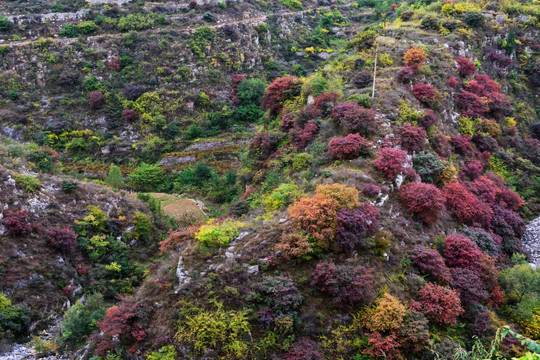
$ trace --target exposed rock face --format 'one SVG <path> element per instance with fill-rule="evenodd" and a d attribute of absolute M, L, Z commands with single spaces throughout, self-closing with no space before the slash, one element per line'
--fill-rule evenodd
<path fill-rule="evenodd" d="M 531 258 L 532 262 L 537 268 L 540 267 L 540 216 L 534 220 L 528 225 L 524 234 L 521 240 L 524 248 Z"/>

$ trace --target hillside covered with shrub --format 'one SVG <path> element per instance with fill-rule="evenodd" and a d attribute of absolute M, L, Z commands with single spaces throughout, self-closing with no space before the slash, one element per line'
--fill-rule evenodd
<path fill-rule="evenodd" d="M 34 358 L 111 360 L 238 359 L 418 359 L 540 359 L 540 240 L 537 226 L 540 210 L 540 4 L 536 1 L 308 1 L 208 2 L 42 1 L 25 8 L 22 1 L 0 1 L 0 85 L 0 359 Z"/>

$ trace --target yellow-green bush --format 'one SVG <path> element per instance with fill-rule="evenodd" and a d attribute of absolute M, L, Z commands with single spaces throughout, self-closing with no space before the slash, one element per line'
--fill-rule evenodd
<path fill-rule="evenodd" d="M 225 222 L 215 224 L 211 223 L 202 226 L 195 235 L 195 239 L 199 241 L 202 246 L 209 247 L 213 247 L 226 246 L 236 237 L 240 234 L 239 229 L 244 225 L 242 222 L 230 220 L 223 221 Z"/>
<path fill-rule="evenodd" d="M 41 182 L 36 177 L 29 175 L 22 175 L 20 174 L 15 176 L 16 185 L 23 189 L 27 192 L 30 193 L 34 193 L 40 190 L 41 186 Z"/>
<path fill-rule="evenodd" d="M 292 201 L 297 199 L 300 194 L 298 186 L 291 184 L 281 184 L 279 187 L 272 191 L 272 193 L 263 200 L 265 208 L 269 211 L 273 210 L 277 210 L 285 206 L 288 206 Z"/>
<path fill-rule="evenodd" d="M 220 357 L 230 359 L 243 359 L 247 358 L 247 352 L 250 344 L 244 341 L 245 335 L 251 335 L 251 326 L 248 320 L 248 312 L 243 310 L 241 311 L 227 310 L 223 309 L 223 303 L 214 302 L 215 308 L 210 310 L 200 308 L 188 302 L 184 302 L 180 311 L 180 319 L 176 339 L 180 342 L 192 348 L 195 353 L 201 354 L 211 349 L 217 352 Z"/>

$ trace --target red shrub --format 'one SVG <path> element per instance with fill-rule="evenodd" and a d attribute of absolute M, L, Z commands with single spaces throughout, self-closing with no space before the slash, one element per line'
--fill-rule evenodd
<path fill-rule="evenodd" d="M 375 162 L 375 167 L 389 179 L 393 179 L 404 170 L 404 166 L 407 160 L 407 153 L 401 149 L 395 148 L 382 148 L 378 153 L 379 157 Z"/>
<path fill-rule="evenodd" d="M 461 223 L 470 224 L 479 224 L 486 228 L 489 228 L 492 218 L 492 214 L 488 206 L 471 193 L 461 184 L 457 182 L 453 182 L 446 185 L 443 190 L 446 200 L 446 208 L 454 214 Z"/>
<path fill-rule="evenodd" d="M 446 237 L 443 254 L 449 267 L 461 267 L 465 268 L 477 266 L 482 253 L 476 244 L 468 238 L 462 235 L 454 234 Z"/>
<path fill-rule="evenodd" d="M 366 139 L 362 137 L 358 134 L 350 134 L 346 136 L 339 138 L 335 138 L 331 140 L 328 146 L 330 152 L 333 157 L 340 160 L 347 160 L 356 158 L 363 154 L 367 154 L 371 143 Z"/>
<path fill-rule="evenodd" d="M 292 143 L 299 148 L 304 148 L 314 139 L 318 132 L 320 128 L 312 121 L 310 120 L 301 126 L 297 123 L 294 128 L 290 131 L 290 135 L 292 139 Z"/>
<path fill-rule="evenodd" d="M 51 245 L 62 251 L 69 252 L 73 251 L 75 246 L 75 241 L 77 238 L 77 234 L 70 229 L 66 228 L 53 227 L 49 229 L 48 234 L 48 239 Z"/>
<path fill-rule="evenodd" d="M 338 228 L 337 226 L 338 243 L 342 251 L 352 251 L 356 245 L 362 245 L 364 241 L 365 236 L 370 233 L 372 234 L 376 232 L 379 226 L 378 219 L 380 214 L 376 207 L 367 201 L 354 210 L 341 209 L 337 214 Z"/>
<path fill-rule="evenodd" d="M 460 176 L 461 179 L 467 179 L 474 180 L 478 179 L 481 175 L 483 170 L 483 166 L 482 162 L 475 160 L 469 160 L 461 167 Z"/>
<path fill-rule="evenodd" d="M 358 71 L 351 79 L 351 82 L 361 88 L 369 86 L 371 83 L 373 78 L 373 74 L 369 71 L 365 70 L 360 70 L 362 71 Z"/>
<path fill-rule="evenodd" d="M 70 297 L 73 293 L 76 288 L 75 286 L 71 285 L 66 285 L 62 290 L 62 292 L 63 296 Z"/>
<path fill-rule="evenodd" d="M 492 332 L 491 325 L 491 316 L 487 308 L 483 306 L 478 306 L 475 312 L 474 316 L 474 320 L 471 324 L 471 330 L 473 334 L 478 336 L 485 335 L 488 333 Z"/>
<path fill-rule="evenodd" d="M 454 290 L 432 283 L 426 283 L 423 288 L 419 291 L 418 296 L 420 304 L 416 303 L 412 303 L 413 307 L 418 307 L 418 310 L 425 314 L 428 319 L 432 322 L 447 326 L 452 326 L 456 324 L 458 316 L 464 312 L 458 293 Z"/>
<path fill-rule="evenodd" d="M 456 98 L 456 104 L 460 107 L 462 115 L 467 117 L 480 118 L 484 116 L 489 109 L 487 99 L 465 90 L 461 90 Z"/>
<path fill-rule="evenodd" d="M 375 288 L 373 282 L 373 276 L 371 270 L 365 267 L 337 266 L 334 263 L 328 262 L 319 263 L 313 273 L 313 279 L 310 286 L 315 286 L 324 294 L 331 296 L 336 307 L 343 308 L 371 302 L 376 297 Z"/>
<path fill-rule="evenodd" d="M 427 134 L 423 128 L 414 126 L 409 123 L 405 123 L 400 129 L 401 139 L 401 147 L 409 151 L 420 151 L 422 148 L 427 138 Z"/>
<path fill-rule="evenodd" d="M 488 135 L 485 136 L 479 133 L 476 133 L 473 137 L 472 139 L 476 146 L 479 150 L 484 152 L 489 151 L 487 152 L 492 152 L 496 151 L 498 147 L 498 143 L 497 140 L 492 137 Z"/>
<path fill-rule="evenodd" d="M 266 132 L 261 132 L 256 135 L 254 139 L 251 143 L 249 149 L 249 153 L 251 157 L 260 160 L 266 160 L 276 149 L 278 141 L 276 135 Z"/>
<path fill-rule="evenodd" d="M 439 282 L 446 284 L 449 282 L 451 277 L 449 268 L 445 264 L 444 260 L 437 250 L 425 248 L 422 244 L 413 249 L 410 255 L 412 261 L 422 274 L 426 275 L 430 275 Z"/>
<path fill-rule="evenodd" d="M 412 309 L 412 311 L 408 311 L 399 330 L 399 342 L 403 347 L 405 352 L 422 352 L 430 345 L 430 337 L 428 320 L 426 318 L 421 312 Z"/>
<path fill-rule="evenodd" d="M 261 107 L 265 110 L 270 110 L 274 114 L 278 114 L 281 112 L 284 102 L 299 94 L 301 82 L 297 77 L 288 76 L 275 79 L 267 88 L 265 94 L 263 95 Z"/>
<path fill-rule="evenodd" d="M 370 109 L 367 109 L 352 102 L 342 103 L 334 107 L 331 116 L 334 122 L 339 125 L 344 127 L 348 132 L 357 132 L 365 136 L 372 134 L 376 131 L 376 120 L 374 111 Z"/>
<path fill-rule="evenodd" d="M 375 332 L 370 334 L 368 342 L 371 347 L 364 349 L 363 353 L 368 355 L 372 358 L 377 359 L 382 357 L 389 360 L 399 360 L 403 359 L 403 358 L 399 350 L 401 345 L 397 340 L 397 336 L 393 334 L 383 337 L 379 332 Z"/>
<path fill-rule="evenodd" d="M 447 85 L 451 87 L 455 87 L 456 86 L 458 82 L 456 78 L 455 77 L 451 77 L 447 79 Z"/>
<path fill-rule="evenodd" d="M 7 214 L 2 221 L 2 223 L 12 235 L 16 236 L 20 236 L 25 235 L 30 232 L 31 226 L 29 219 L 29 212 L 26 210 L 19 210 L 15 212 L 9 210 Z"/>
<path fill-rule="evenodd" d="M 89 103 L 91 108 L 95 110 L 100 109 L 102 108 L 105 103 L 105 98 L 102 92 L 100 91 L 91 91 L 89 95 Z"/>
<path fill-rule="evenodd" d="M 427 129 L 438 121 L 435 113 L 433 110 L 429 109 L 424 109 L 424 113 L 418 120 L 418 124 L 425 129 Z"/>
<path fill-rule="evenodd" d="M 287 131 L 291 130 L 295 124 L 296 116 L 294 113 L 289 112 L 282 115 L 281 121 L 281 125 L 280 125 L 282 130 Z"/>
<path fill-rule="evenodd" d="M 488 300 L 489 305 L 494 306 L 492 307 L 498 308 L 504 301 L 504 293 L 501 289 L 499 285 L 496 285 L 493 289 Z"/>
<path fill-rule="evenodd" d="M 282 360 L 323 360 L 324 358 L 322 353 L 318 344 L 312 340 L 306 337 L 301 337 L 295 341 L 292 347 L 282 356 Z"/>
<path fill-rule="evenodd" d="M 110 69 L 116 71 L 120 71 L 121 69 L 121 62 L 119 58 L 117 57 L 116 57 L 112 59 L 107 64 Z"/>
<path fill-rule="evenodd" d="M 470 143 L 470 137 L 467 135 L 460 135 L 458 136 L 452 136 L 451 138 L 451 142 L 454 147 L 456 153 L 466 156 L 467 155 L 473 150 L 472 146 Z"/>
<path fill-rule="evenodd" d="M 472 81 L 465 86 L 465 90 L 475 94 L 482 97 L 489 97 L 492 93 L 497 93 L 501 90 L 501 86 L 499 85 L 487 75 L 478 74 Z"/>
<path fill-rule="evenodd" d="M 118 336 L 126 342 L 141 341 L 145 339 L 147 335 L 145 329 L 149 320 L 149 312 L 148 305 L 143 302 L 137 302 L 131 299 L 122 301 L 119 305 L 115 305 L 107 309 L 106 314 L 103 320 L 97 323 L 101 332 L 108 336 L 113 337 Z"/>
<path fill-rule="evenodd" d="M 497 192 L 496 197 L 496 202 L 500 205 L 510 210 L 517 211 L 519 207 L 525 204 L 519 195 L 513 191 L 507 188 L 502 188 Z"/>
<path fill-rule="evenodd" d="M 404 66 L 398 73 L 398 77 L 401 82 L 405 83 L 410 82 L 417 73 L 417 71 L 414 67 L 408 66 Z"/>
<path fill-rule="evenodd" d="M 434 151 L 439 155 L 443 157 L 449 156 L 451 153 L 450 145 L 447 136 L 442 133 L 437 133 L 430 138 L 430 143 Z"/>
<path fill-rule="evenodd" d="M 403 203 L 409 212 L 413 214 L 421 221 L 427 224 L 431 224 L 437 221 L 441 214 L 445 209 L 444 203 L 445 199 L 442 193 L 438 188 L 431 184 L 421 183 L 408 183 L 400 188 L 400 196 Z"/>
<path fill-rule="evenodd" d="M 468 190 L 469 191 L 476 196 L 481 200 L 490 205 L 494 204 L 496 194 L 498 190 L 493 181 L 484 176 L 482 176 L 477 179 L 471 182 L 466 182 L 464 183 Z"/>
<path fill-rule="evenodd" d="M 368 184 L 364 184 L 362 188 L 362 193 L 368 197 L 374 197 L 378 196 L 381 191 L 381 187 L 373 183 L 366 183 Z"/>
<path fill-rule="evenodd" d="M 416 98 L 421 102 L 431 107 L 436 106 L 441 96 L 438 90 L 431 85 L 423 83 L 420 83 L 413 86 L 413 93 Z"/>
<path fill-rule="evenodd" d="M 513 237 L 517 239 L 521 238 L 525 230 L 526 225 L 524 221 L 519 214 L 511 210 L 502 207 L 496 204 L 493 208 L 493 232 L 502 237 L 504 242 L 506 237 Z"/>
<path fill-rule="evenodd" d="M 137 113 L 134 110 L 126 109 L 124 110 L 123 110 L 121 115 L 124 120 L 127 121 L 132 122 L 136 120 L 138 116 L 137 117 Z"/>
<path fill-rule="evenodd" d="M 459 292 L 461 301 L 463 305 L 472 305 L 477 304 L 488 299 L 489 295 L 484 286 L 479 273 L 477 269 L 459 268 L 453 268 L 451 271 L 452 277 L 450 285 Z"/>
<path fill-rule="evenodd" d="M 340 98 L 340 94 L 336 92 L 324 92 L 315 97 L 314 100 L 313 105 L 322 112 L 323 116 L 328 116 L 331 112 L 333 107 L 337 104 L 338 99 Z"/>
<path fill-rule="evenodd" d="M 87 275 L 89 270 L 89 266 L 83 263 L 80 263 L 75 266 L 75 267 L 79 275 Z"/>
<path fill-rule="evenodd" d="M 458 57 L 457 60 L 458 65 L 458 69 L 460 76 L 464 77 L 468 77 L 473 75 L 476 71 L 476 67 L 474 62 L 465 57 Z"/>

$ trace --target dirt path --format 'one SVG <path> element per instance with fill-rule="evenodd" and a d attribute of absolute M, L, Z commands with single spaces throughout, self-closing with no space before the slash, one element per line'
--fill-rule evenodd
<path fill-rule="evenodd" d="M 311 11 L 328 10 L 332 8 L 332 6 L 324 6 L 320 7 L 311 8 L 300 11 L 277 12 L 254 17 L 231 21 L 212 25 L 206 25 L 213 29 L 218 29 L 227 25 L 234 25 L 265 22 L 268 18 L 274 16 L 283 17 L 304 14 Z M 124 33 L 111 33 L 107 34 L 103 34 L 85 37 L 87 41 L 93 41 L 98 39 L 119 37 L 124 35 Z M 37 42 L 39 40 L 26 40 L 24 41 L 0 43 L 2 46 L 6 45 L 12 47 L 21 47 L 32 44 Z M 62 44 L 67 45 L 78 41 L 78 38 L 56 38 L 51 41 L 56 44 Z M 187 27 L 175 29 L 177 32 L 186 33 L 194 32 L 199 26 L 187 26 Z M 169 20 L 176 20 L 184 18 L 184 16 L 170 16 Z M 148 30 L 144 32 L 156 33 L 162 31 L 158 27 L 157 29 Z M 374 12 L 370 10 L 366 10 L 360 15 L 369 15 Z M 349 4 L 342 5 L 337 5 L 336 8 L 341 8 L 349 6 Z"/>

